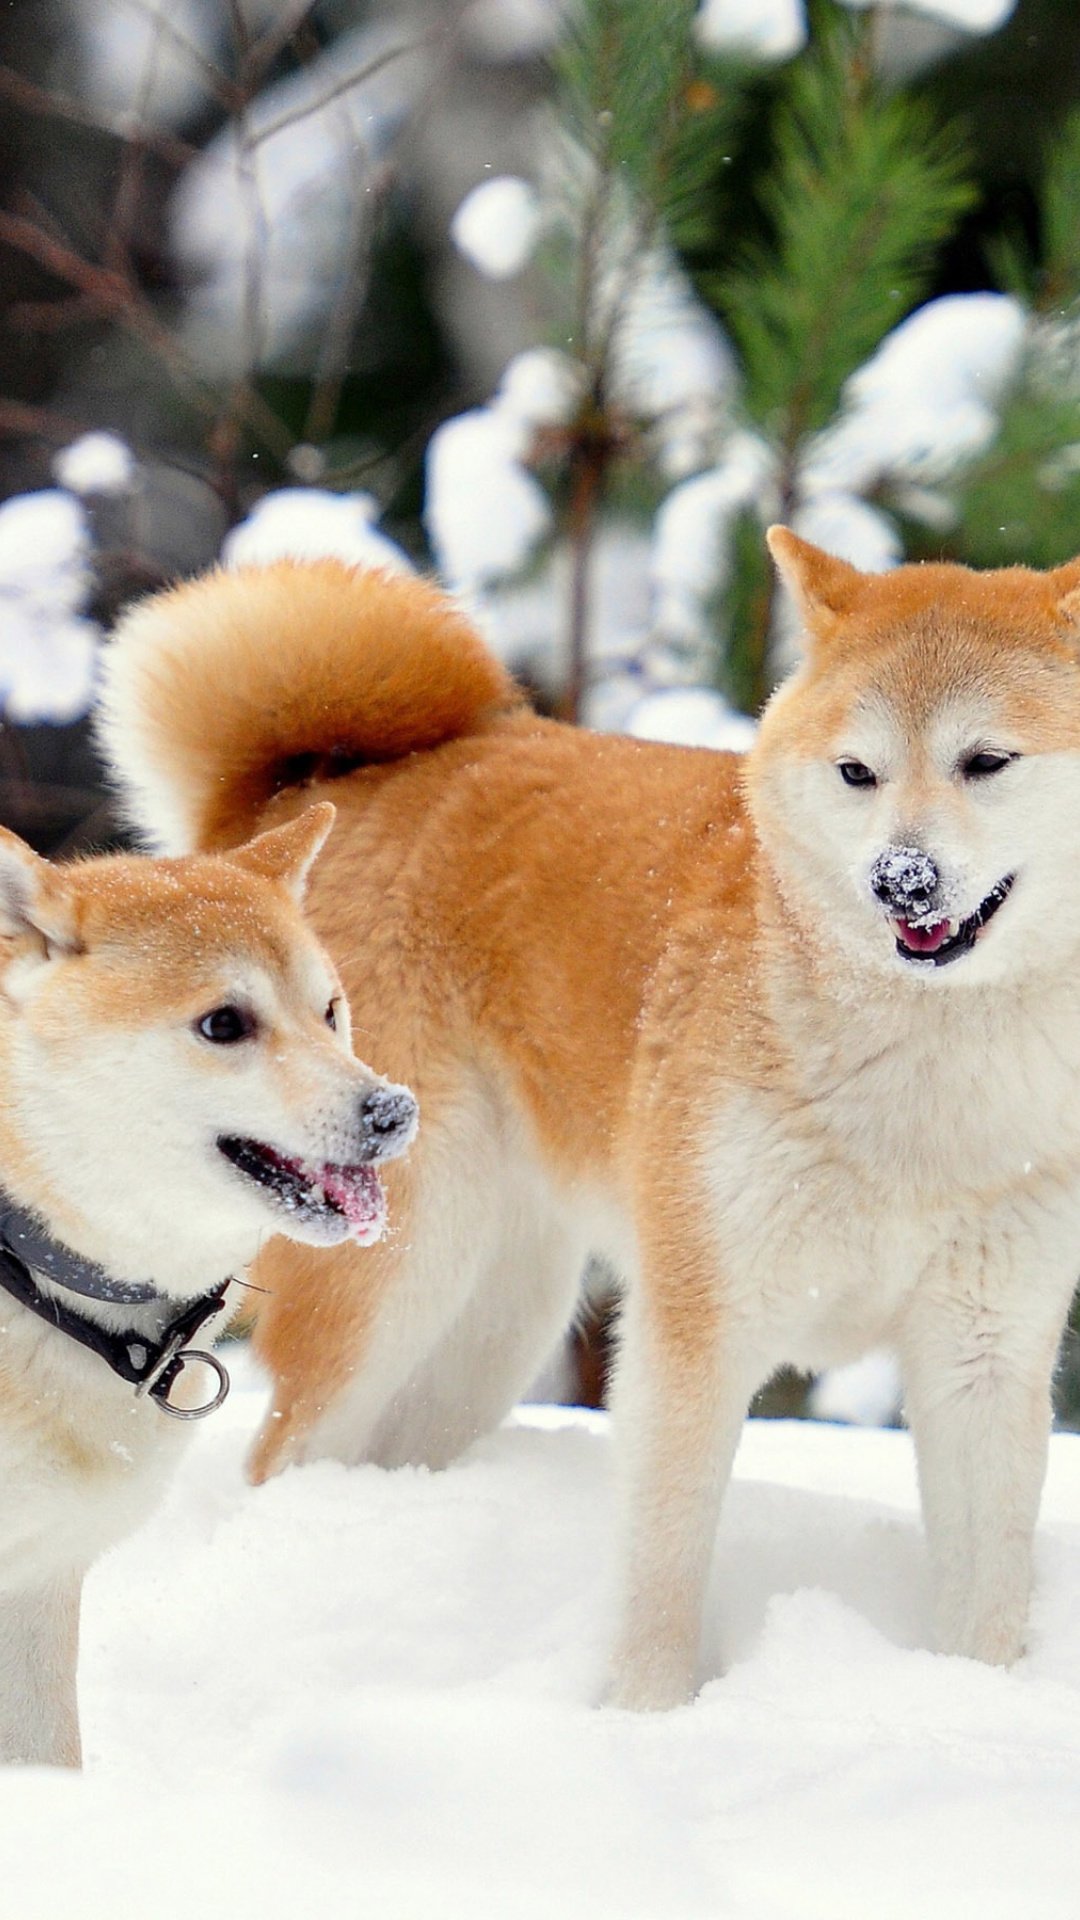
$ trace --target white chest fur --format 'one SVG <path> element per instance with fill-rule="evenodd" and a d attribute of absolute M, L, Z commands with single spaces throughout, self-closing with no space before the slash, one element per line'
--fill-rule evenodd
<path fill-rule="evenodd" d="M 5 1472 L 0 1495 L 0 1588 L 50 1576 L 58 1568 L 87 1565 L 104 1547 L 135 1525 L 148 1513 L 173 1465 L 183 1436 L 154 1403 L 111 1374 L 105 1363 L 0 1294 L 0 1376 L 5 1382 L 0 1430 L 5 1452 Z"/>
<path fill-rule="evenodd" d="M 778 1085 L 714 1094 L 704 1142 L 704 1163 L 722 1280 L 746 1317 L 764 1372 L 782 1360 L 813 1369 L 851 1357 L 894 1334 L 906 1301 L 941 1262 L 969 1262 L 972 1271 L 1001 1270 L 1006 1287 L 1017 1267 L 1046 1268 L 1054 1286 L 1080 1265 L 1080 1011 L 1071 993 L 1053 1002 L 1015 995 L 959 996 L 924 993 L 885 1007 L 850 1008 L 830 1031 L 804 1020 L 795 1070 Z"/>

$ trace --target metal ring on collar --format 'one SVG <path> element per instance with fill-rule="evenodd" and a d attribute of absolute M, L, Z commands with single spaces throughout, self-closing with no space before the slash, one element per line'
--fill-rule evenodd
<path fill-rule="evenodd" d="M 231 1384 L 227 1370 L 214 1354 L 200 1349 L 186 1348 L 169 1358 L 166 1365 L 137 1389 L 138 1394 L 148 1391 L 162 1411 L 174 1418 L 182 1420 L 199 1419 L 210 1414 L 220 1407 L 228 1395 Z M 209 1368 L 217 1376 L 218 1388 L 213 1397 L 206 1403 L 195 1407 L 184 1407 L 173 1404 L 169 1397 L 173 1388 L 187 1366 L 194 1361 Z"/>

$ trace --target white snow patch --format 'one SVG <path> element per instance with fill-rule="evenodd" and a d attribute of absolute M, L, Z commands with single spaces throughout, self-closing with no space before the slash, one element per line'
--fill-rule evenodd
<path fill-rule="evenodd" d="M 120 436 L 109 431 L 94 431 L 81 436 L 55 456 L 52 465 L 53 474 L 59 485 L 78 495 L 119 495 L 130 492 L 138 467 L 131 449 Z"/>
<path fill-rule="evenodd" d="M 757 729 L 753 720 L 730 706 L 718 692 L 704 687 L 664 689 L 650 694 L 639 701 L 629 716 L 626 730 L 635 737 L 684 745 L 743 752 L 752 745 Z"/>
<path fill-rule="evenodd" d="M 449 230 L 455 246 L 478 270 L 494 280 L 507 279 L 520 272 L 531 256 L 541 225 L 540 201 L 535 189 L 524 179 L 512 176 L 500 176 L 483 181 L 468 193 L 453 216 Z"/>
<path fill-rule="evenodd" d="M 649 544 L 636 523 L 614 518 L 601 525 L 593 547 L 589 604 L 589 663 L 595 680 L 586 698 L 586 723 L 591 726 L 618 729 L 644 689 L 638 669 L 649 640 Z M 468 608 L 486 639 L 508 666 L 554 695 L 563 683 L 566 663 L 563 654 L 570 598 L 571 556 L 565 540 L 554 542 L 529 578 L 483 592 Z M 618 695 L 612 702 L 609 683 L 616 676 L 621 681 Z"/>
<path fill-rule="evenodd" d="M 231 567 L 267 565 L 282 558 L 311 559 L 333 556 L 359 568 L 377 568 L 397 572 L 412 572 L 411 562 L 399 546 L 377 530 L 375 523 L 379 510 L 377 500 L 365 493 L 337 494 L 315 488 L 284 488 L 263 495 L 246 519 L 228 533 L 222 548 L 222 560 Z"/>
<path fill-rule="evenodd" d="M 581 393 L 582 371 L 580 364 L 556 349 L 534 348 L 519 353 L 508 364 L 500 380 L 494 404 L 496 408 L 531 429 L 563 424 L 571 418 Z"/>
<path fill-rule="evenodd" d="M 692 285 L 665 248 L 657 248 L 630 265 L 625 259 L 613 261 L 607 289 L 600 299 L 617 315 L 613 338 L 612 379 L 615 396 L 628 411 L 650 420 L 678 414 L 681 409 L 705 402 L 715 409 L 732 393 L 737 377 L 736 360 L 722 328 L 693 292 Z M 622 274 L 629 271 L 630 287 L 623 292 Z"/>
<path fill-rule="evenodd" d="M 808 31 L 803 0 L 703 0 L 694 23 L 697 40 L 707 52 L 723 55 L 739 55 L 766 60 L 783 60 L 795 54 L 807 43 Z"/>
<path fill-rule="evenodd" d="M 444 421 L 429 441 L 426 456 L 424 522 L 440 573 L 450 589 L 471 600 L 521 572 L 551 528 L 554 514 L 545 489 L 526 464 L 539 432 L 567 423 L 579 402 L 582 375 L 579 363 L 555 349 L 538 348 L 523 351 L 508 362 L 491 403 Z"/>
<path fill-rule="evenodd" d="M 725 1507 L 702 1658 L 703 1693 L 690 1709 L 642 1718 L 595 1709 L 612 1628 L 613 1474 L 604 1417 L 531 1409 L 443 1474 L 320 1465 L 294 1470 L 256 1492 L 242 1483 L 241 1458 L 260 1400 L 242 1387 L 196 1434 L 169 1498 L 144 1530 L 100 1562 L 87 1581 L 81 1685 L 87 1767 L 82 1778 L 34 1768 L 0 1773 L 0 1875 L 7 1913 L 29 1920 L 79 1913 L 119 1920 L 189 1920 L 193 1903 L 240 1920 L 365 1912 L 390 1920 L 793 1920 L 958 1920 L 1072 1920 L 1076 1910 L 1075 1834 L 1080 1813 L 1080 1439 L 1055 1436 L 1038 1544 L 1031 1654 L 1011 1673 L 932 1655 L 912 1450 L 906 1434 L 789 1423 L 749 1422 Z"/>
<path fill-rule="evenodd" d="M 1029 322 L 1022 304 L 1011 296 L 977 293 L 946 296 L 928 303 L 904 320 L 845 385 L 843 413 L 808 449 L 800 477 L 803 492 L 864 491 L 885 476 L 921 483 L 937 481 L 988 446 L 997 431 L 999 403 L 1022 358 Z"/>
<path fill-rule="evenodd" d="M 587 332 L 593 340 L 606 342 L 610 402 L 649 429 L 657 464 L 672 478 L 681 477 L 707 461 L 729 413 L 739 378 L 736 357 L 715 316 L 701 302 L 671 248 L 662 242 L 643 245 L 642 209 L 624 181 L 600 195 L 604 210 L 593 239 L 597 265 L 591 279 Z M 542 192 L 547 217 L 577 241 L 584 220 L 595 217 L 597 186 L 594 158 L 554 125 L 544 145 Z"/>
<path fill-rule="evenodd" d="M 340 288 L 342 273 L 364 271 L 364 218 L 374 170 L 382 161 L 429 67 L 425 53 L 415 49 L 390 58 L 407 40 L 406 29 L 377 25 L 342 34 L 301 72 L 263 90 L 251 106 L 246 131 L 256 142 L 248 164 L 235 128 L 219 133 L 183 172 L 171 205 L 171 239 L 189 294 L 185 306 L 185 338 L 190 350 L 217 376 L 245 366 L 253 348 L 257 365 L 288 365 L 295 349 L 308 339 Z M 258 298 L 257 338 L 249 340 L 244 322 L 252 273 Z"/>
<path fill-rule="evenodd" d="M 793 530 L 807 540 L 864 571 L 887 571 L 903 559 L 903 548 L 896 528 L 883 512 L 850 494 L 841 492 L 822 492 L 813 495 L 801 505 L 792 517 Z"/>
<path fill-rule="evenodd" d="M 816 1379 L 810 1392 L 809 1405 L 814 1418 L 880 1428 L 894 1421 L 902 1406 L 902 1386 L 899 1368 L 895 1354 L 878 1348 L 866 1354 L 850 1364 L 830 1370 Z"/>
<path fill-rule="evenodd" d="M 213 61 L 220 52 L 221 10 L 210 0 L 101 0 L 101 4 L 87 4 L 87 0 L 68 0 L 68 18 L 80 49 L 83 84 L 91 100 L 110 111 L 125 112 L 141 104 L 150 123 L 179 126 L 207 100 L 209 90 L 201 60 Z"/>
<path fill-rule="evenodd" d="M 926 14 L 947 24 L 972 33 L 984 34 L 994 32 L 1010 18 L 1015 9 L 1016 0 L 841 0 L 852 9 L 860 9 L 876 5 L 891 6 Z"/>
<path fill-rule="evenodd" d="M 729 573 L 729 529 L 740 510 L 765 496 L 773 480 L 774 457 L 765 442 L 749 432 L 740 432 L 728 439 L 720 465 L 679 484 L 666 497 L 656 514 L 651 572 L 656 597 L 655 618 L 659 631 L 692 644 L 700 640 L 704 630 L 706 601 L 723 587 Z"/>
<path fill-rule="evenodd" d="M 45 722 L 63 724 L 79 718 L 89 707 L 93 693 L 100 630 L 81 613 L 92 581 L 90 566 L 91 543 L 84 510 L 70 492 L 49 489 L 13 497 L 0 506 L 0 709 L 10 721 L 29 724 Z"/>
<path fill-rule="evenodd" d="M 89 537 L 84 509 L 66 491 L 48 489 L 10 497 L 0 508 L 0 578 L 8 593 L 30 592 L 65 609 L 77 604 L 88 582 Z"/>
<path fill-rule="evenodd" d="M 504 409 L 485 406 L 444 421 L 431 438 L 426 456 L 425 524 L 443 579 L 452 591 L 468 595 L 521 569 L 552 523 L 552 508 L 540 483 L 521 465 L 530 437 L 523 423 Z"/>

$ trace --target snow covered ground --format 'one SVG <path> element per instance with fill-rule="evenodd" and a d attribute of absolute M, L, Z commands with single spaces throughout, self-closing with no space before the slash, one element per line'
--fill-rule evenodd
<path fill-rule="evenodd" d="M 255 1382 L 241 1380 L 227 1408 L 198 1431 L 169 1501 L 145 1531 L 99 1564 L 87 1586 L 81 1680 L 87 1767 L 81 1779 L 40 1770 L 0 1774 L 0 1912 L 5 1920 L 286 1920 L 580 1920 L 968 1920 L 1074 1920 L 1080 1906 L 1080 1437 L 1055 1437 L 1040 1534 L 1032 1655 L 1010 1675 L 931 1655 L 910 1442 L 900 1433 L 758 1422 L 747 1429 L 722 1530 L 705 1661 L 714 1678 L 693 1707 L 655 1719 L 594 1710 L 609 1620 L 610 1444 L 604 1417 L 530 1408 L 444 1475 L 316 1465 L 253 1492 L 242 1482 L 241 1457 L 261 1404 Z"/>

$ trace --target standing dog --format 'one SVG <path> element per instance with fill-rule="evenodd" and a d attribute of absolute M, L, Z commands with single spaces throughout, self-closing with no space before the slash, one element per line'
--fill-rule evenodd
<path fill-rule="evenodd" d="M 139 819 L 172 847 L 219 847 L 297 810 L 302 788 L 338 801 L 338 825 L 312 885 L 311 916 L 344 975 L 365 1048 L 416 1088 L 426 1120 L 418 1149 L 392 1176 L 397 1234 L 369 1252 L 314 1256 L 278 1241 L 257 1269 L 272 1291 L 259 1340 L 276 1380 L 276 1410 L 254 1458 L 257 1478 L 296 1458 L 445 1462 L 505 1412 L 568 1319 L 586 1254 L 602 1252 L 628 1282 L 615 1401 L 626 1487 L 623 1609 L 610 1698 L 631 1707 L 667 1707 L 692 1691 L 704 1585 L 719 1504 L 751 1393 L 782 1361 L 817 1370 L 887 1341 L 901 1354 L 935 1576 L 940 1646 L 997 1663 L 1015 1660 L 1024 1644 L 1033 1533 L 1046 1456 L 1052 1367 L 1080 1256 L 1080 562 L 1047 574 L 920 565 L 869 577 L 776 528 L 771 549 L 803 616 L 805 659 L 771 703 L 746 763 L 718 754 L 592 735 L 536 719 L 460 617 L 427 586 L 316 563 L 205 578 L 141 606 L 120 629 L 109 669 L 105 733 Z M 323 1314 L 304 1311 L 317 1263 Z"/>
<path fill-rule="evenodd" d="M 321 805 L 229 855 L 160 861 L 118 856 L 51 868 L 13 835 L 0 829 L 0 1451 L 0 1760 L 79 1763 L 75 1676 L 82 1574 L 98 1552 L 134 1526 L 151 1506 L 174 1459 L 180 1416 L 207 1410 L 208 1368 L 227 1386 L 221 1366 L 188 1345 L 201 1327 L 219 1327 L 237 1298 L 228 1288 L 268 1236 L 281 1231 L 313 1246 L 377 1238 L 385 1218 L 377 1161 L 406 1144 L 415 1118 L 412 1099 L 353 1060 L 346 1004 L 335 971 L 302 919 L 298 904 L 308 869 L 329 829 L 334 808 Z"/>

